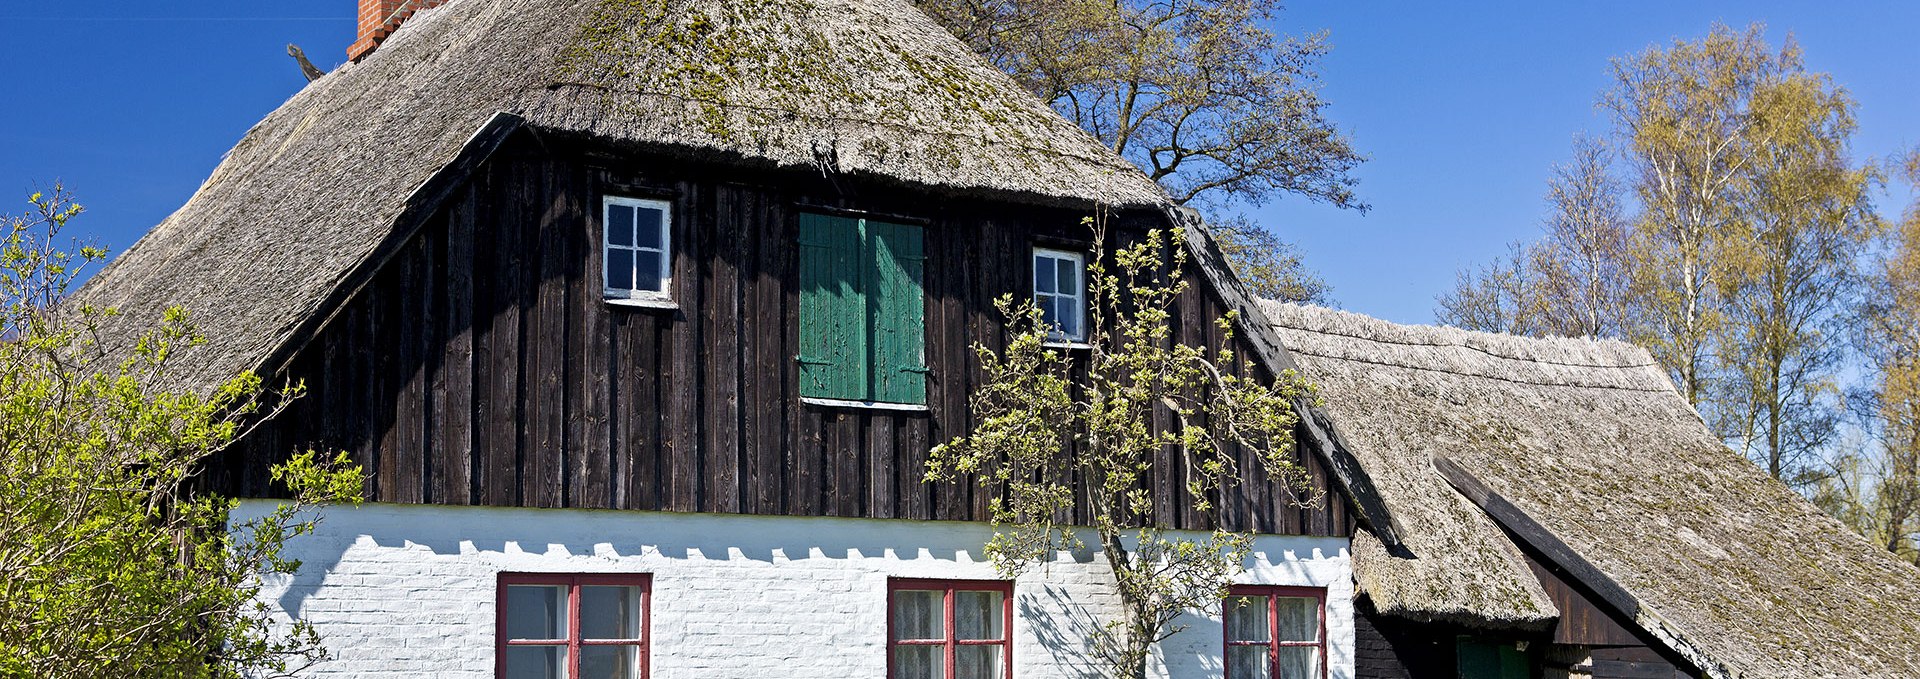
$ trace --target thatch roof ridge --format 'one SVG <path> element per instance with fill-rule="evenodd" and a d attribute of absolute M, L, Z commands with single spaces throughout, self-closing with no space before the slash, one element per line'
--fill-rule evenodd
<path fill-rule="evenodd" d="M 1623 343 L 1572 339 L 1541 340 L 1393 323 L 1321 308 L 1267 304 L 1268 316 L 1309 379 L 1322 385 L 1325 399 L 1403 524 L 1456 534 L 1469 529 L 1506 541 L 1500 531 L 1465 520 L 1432 493 L 1445 486 L 1432 459 L 1449 458 L 1638 601 L 1637 623 L 1719 677 L 1914 677 L 1920 668 L 1920 572 L 1867 543 L 1718 441 L 1641 349 Z M 1405 537 L 1418 556 L 1447 562 L 1444 570 L 1373 554 L 1357 539 L 1355 568 L 1360 578 L 1400 583 L 1429 577 L 1436 594 L 1410 587 L 1384 588 L 1393 605 L 1419 614 L 1457 604 L 1447 589 L 1479 574 L 1457 572 L 1458 555 L 1432 552 L 1433 542 L 1418 532 Z"/>
<path fill-rule="evenodd" d="M 125 337 L 154 326 L 168 306 L 184 307 L 212 342 L 175 357 L 184 387 L 202 389 L 244 369 L 275 369 L 268 360 L 311 330 L 313 319 L 338 304 L 434 204 L 436 182 L 491 151 L 498 138 L 480 138 L 517 125 L 544 135 L 574 135 L 693 159 L 836 173 L 943 192 L 1026 202 L 1077 205 L 1152 206 L 1166 199 L 1158 185 L 984 62 L 905 0 L 455 0 L 413 16 L 370 56 L 318 78 L 249 130 L 187 203 L 96 275 L 76 296 L 78 302 L 121 309 L 102 334 Z M 514 125 L 490 124 L 505 113 Z"/>
<path fill-rule="evenodd" d="M 1347 311 L 1268 301 L 1269 318 L 1276 324 L 1329 337 L 1345 338 L 1356 343 L 1350 352 L 1322 345 L 1295 351 L 1321 351 L 1329 357 L 1370 362 L 1385 365 L 1550 386 L 1566 386 L 1664 392 L 1671 390 L 1671 384 L 1660 372 L 1660 365 L 1644 348 L 1618 340 L 1568 337 L 1530 338 L 1443 326 L 1403 325 Z"/>

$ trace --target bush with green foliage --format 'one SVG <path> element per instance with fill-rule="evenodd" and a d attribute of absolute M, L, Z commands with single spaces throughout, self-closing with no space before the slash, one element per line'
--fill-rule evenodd
<path fill-rule="evenodd" d="M 277 626 L 259 595 L 263 576 L 291 573 L 299 564 L 282 556 L 286 541 L 313 531 L 319 505 L 359 501 L 361 474 L 346 458 L 303 451 L 271 471 L 291 499 L 269 514 L 235 525 L 227 521 L 234 501 L 202 490 L 202 475 L 209 461 L 299 393 L 299 385 L 268 391 L 257 374 L 239 374 L 205 394 L 175 389 L 170 361 L 188 347 L 206 342 L 177 309 L 141 338 L 101 337 L 98 321 L 115 311 L 62 304 L 84 267 L 107 257 L 104 250 L 66 240 L 60 233 L 83 210 L 57 189 L 51 194 L 34 193 L 26 216 L 0 218 L 0 675 L 44 677 L 228 677 L 290 674 L 326 656 L 315 631 L 303 622 Z"/>

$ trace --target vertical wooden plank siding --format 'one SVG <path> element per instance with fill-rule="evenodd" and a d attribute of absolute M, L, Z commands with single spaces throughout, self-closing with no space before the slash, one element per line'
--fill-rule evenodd
<path fill-rule="evenodd" d="M 470 190 L 457 193 L 447 212 L 448 235 L 444 242 L 444 285 L 437 296 L 442 335 L 445 339 L 435 379 L 436 393 L 435 425 L 432 429 L 439 453 L 436 477 L 437 483 L 431 502 L 465 504 L 475 502 L 474 469 L 477 465 L 473 423 L 475 387 L 473 368 L 474 357 L 473 306 L 474 256 L 473 194 Z"/>
<path fill-rule="evenodd" d="M 700 399 L 704 405 L 704 435 L 701 447 L 706 501 L 701 504 L 703 511 L 738 513 L 742 511 L 739 481 L 741 468 L 739 382 L 742 378 L 739 359 L 741 347 L 740 266 L 746 233 L 740 191 L 724 184 L 713 192 L 715 206 L 714 228 L 700 230 L 708 256 L 703 259 L 703 287 L 706 292 L 697 319 L 709 341 L 701 343 L 701 367 L 705 371 Z"/>
<path fill-rule="evenodd" d="M 553 172 L 530 167 L 534 185 L 537 229 L 533 235 L 539 254 L 532 321 L 527 327 L 525 342 L 530 345 L 532 365 L 527 376 L 530 387 L 522 404 L 527 413 L 529 436 L 525 450 L 526 487 L 523 492 L 530 495 L 530 507 L 562 507 L 567 459 L 565 454 L 566 392 L 564 388 L 570 361 L 567 355 L 567 275 L 574 262 L 569 261 L 568 234 L 550 191 Z"/>
<path fill-rule="evenodd" d="M 368 497 L 374 501 L 985 521 L 995 490 L 923 482 L 928 449 L 973 427 L 967 397 L 982 379 L 972 345 L 1003 346 L 1007 329 L 992 301 L 1031 294 L 1030 252 L 1040 234 L 1077 234 L 1078 211 L 909 195 L 857 202 L 795 175 L 584 157 L 519 138 L 481 168 L 289 365 L 289 377 L 307 380 L 310 394 L 240 448 L 244 452 L 211 479 L 254 494 L 269 493 L 264 470 L 286 450 L 301 445 L 347 448 L 368 471 Z M 1251 451 L 1234 451 L 1249 483 L 1220 494 L 1216 516 L 1189 511 L 1178 456 L 1163 450 L 1150 477 L 1165 526 L 1344 536 L 1354 526 L 1337 497 L 1326 507 L 1302 510 L 1261 473 Z M 607 194 L 665 199 L 673 204 L 671 309 L 609 304 L 601 294 L 600 199 Z M 1218 343 L 1221 306 L 1198 286 L 1178 300 L 1173 330 L 1182 341 Z M 920 412 L 806 404 L 802 396 L 926 404 Z M 854 209 L 928 219 L 924 226 L 841 214 Z M 1322 485 L 1329 481 L 1312 456 L 1299 456 Z M 1235 374 L 1260 373 L 1241 350 Z M 1122 221 L 1123 242 L 1143 228 Z M 1175 426 L 1163 410 L 1155 426 Z M 1086 520 L 1084 501 L 1069 518 Z"/>
<path fill-rule="evenodd" d="M 681 306 L 674 325 L 667 334 L 671 339 L 670 398 L 660 405 L 672 415 L 666 455 L 672 462 L 667 471 L 668 501 L 664 509 L 687 512 L 700 510 L 700 483 L 702 476 L 699 433 L 701 404 L 698 400 L 700 372 L 697 362 L 700 347 L 710 339 L 702 336 L 699 315 L 704 313 L 705 292 L 702 288 L 703 241 L 694 225 L 699 216 L 712 214 L 702 186 L 684 181 L 681 185 L 683 195 L 677 213 L 695 218 L 677 220 L 673 226 L 674 242 L 681 244 L 673 255 L 675 262 L 673 273 L 674 298 Z"/>

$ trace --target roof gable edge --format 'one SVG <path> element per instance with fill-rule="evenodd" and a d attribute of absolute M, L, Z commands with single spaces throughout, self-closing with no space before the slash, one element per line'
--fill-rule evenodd
<path fill-rule="evenodd" d="M 1184 241 L 1198 269 L 1228 307 L 1238 313 L 1240 334 L 1248 339 L 1261 361 L 1276 372 L 1287 371 L 1302 373 L 1290 353 L 1273 333 L 1273 326 L 1257 304 L 1257 298 L 1235 275 L 1207 225 L 1197 212 L 1189 208 L 1164 205 L 1167 220 L 1182 230 Z M 1395 556 L 1406 558 L 1415 556 L 1400 537 L 1405 530 L 1398 525 L 1372 481 L 1348 447 L 1329 416 L 1305 398 L 1296 398 L 1293 405 L 1317 452 L 1359 511 L 1359 515 L 1375 536 Z"/>
<path fill-rule="evenodd" d="M 1643 604 L 1638 597 L 1621 585 L 1520 509 L 1492 490 L 1459 464 L 1444 456 L 1436 455 L 1431 459 L 1435 470 L 1462 495 L 1479 507 L 1509 534 L 1519 539 L 1573 579 L 1589 588 L 1606 604 L 1669 647 L 1713 679 L 1737 679 L 1738 675 L 1713 658 L 1661 616 Z"/>

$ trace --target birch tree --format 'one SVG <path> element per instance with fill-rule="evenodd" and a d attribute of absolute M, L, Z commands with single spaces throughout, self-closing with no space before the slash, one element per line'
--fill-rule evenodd
<path fill-rule="evenodd" d="M 1736 201 L 1750 166 L 1752 148 L 1765 142 L 1756 139 L 1748 109 L 1755 89 L 1778 66 L 1757 25 L 1740 34 L 1720 25 L 1699 42 L 1677 41 L 1665 49 L 1655 48 L 1613 62 L 1614 85 L 1602 98 L 1602 106 L 1611 112 L 1632 173 L 1631 184 L 1642 210 L 1636 227 L 1635 270 L 1644 330 L 1634 335 L 1668 368 L 1683 396 L 1698 407 L 1707 397 L 1713 375 L 1713 338 L 1721 329 L 1724 314 L 1718 294 L 1730 264 L 1722 254 L 1743 226 Z M 1797 59 L 1797 51 L 1783 56 Z"/>
<path fill-rule="evenodd" d="M 1623 215 L 1621 188 L 1609 173 L 1609 152 L 1600 141 L 1579 136 L 1571 163 L 1555 166 L 1546 197 L 1549 210 L 1541 237 L 1535 241 L 1511 244 L 1507 255 L 1479 269 L 1459 273 L 1455 289 L 1437 298 L 1436 318 L 1443 324 L 1483 331 L 1537 336 L 1620 337 L 1633 330 L 1631 258 L 1633 234 Z"/>
<path fill-rule="evenodd" d="M 1892 246 L 1872 273 L 1867 302 L 1859 315 L 1861 348 L 1868 361 L 1870 379 L 1868 392 L 1862 400 L 1873 437 L 1858 454 L 1845 459 L 1837 479 L 1828 485 L 1824 506 L 1882 547 L 1920 566 L 1920 203 L 1909 206 L 1893 231 Z M 1913 187 L 1920 187 L 1920 150 L 1914 151 L 1898 168 Z"/>
<path fill-rule="evenodd" d="M 1824 76 L 1804 73 L 1790 45 L 1780 58 L 1778 73 L 1757 85 L 1748 114 L 1751 137 L 1762 142 L 1751 146 L 1735 210 L 1741 225 L 1721 248 L 1725 266 L 1720 294 L 1724 298 L 1722 331 L 1715 344 L 1725 371 L 1725 396 L 1717 400 L 1723 435 L 1777 478 L 1802 487 L 1827 471 L 1820 456 L 1833 444 L 1840 417 L 1840 368 L 1847 351 L 1848 331 L 1862 283 L 1858 257 L 1881 232 L 1881 220 L 1872 213 L 1869 196 L 1875 173 L 1851 163 L 1847 145 L 1854 129 L 1852 100 Z"/>

